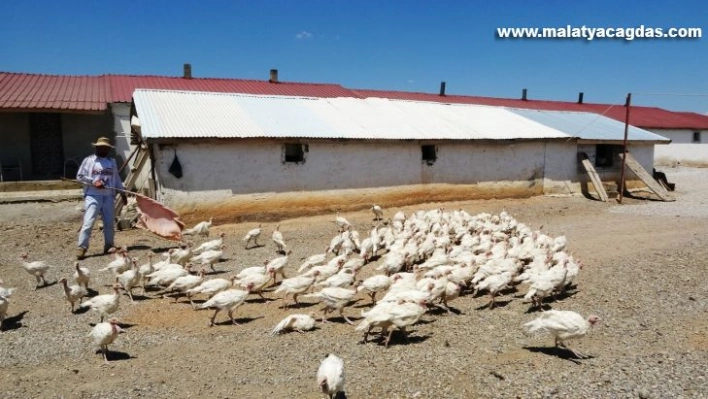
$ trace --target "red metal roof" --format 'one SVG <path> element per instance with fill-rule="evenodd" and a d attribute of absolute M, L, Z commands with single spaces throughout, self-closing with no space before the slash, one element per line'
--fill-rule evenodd
<path fill-rule="evenodd" d="M 107 109 L 107 86 L 102 78 L 97 76 L 38 75 L 0 72 L 0 109 L 34 109 L 100 111 Z"/>
<path fill-rule="evenodd" d="M 598 113 L 623 122 L 626 110 L 622 105 L 599 104 L 540 100 L 528 100 L 472 96 L 451 95 L 441 96 L 429 93 L 358 89 L 354 90 L 335 84 L 284 82 L 272 83 L 262 80 L 202 78 L 185 79 L 181 77 L 118 75 L 83 76 L 49 75 L 0 72 L 0 109 L 13 109 L 102 111 L 107 109 L 108 103 L 132 101 L 132 94 L 136 88 L 234 93 L 289 96 L 322 97 L 326 98 L 345 97 L 363 98 L 372 97 L 419 101 L 472 104 L 531 109 L 588 112 Z M 629 120 L 632 125 L 644 128 L 671 129 L 708 129 L 708 116 L 689 112 L 675 112 L 654 107 L 632 106 Z"/>
<path fill-rule="evenodd" d="M 268 95 L 313 97 L 327 98 L 342 97 L 357 97 L 356 93 L 337 84 L 302 83 L 292 82 L 284 82 L 272 83 L 268 81 L 235 79 L 196 78 L 188 79 L 180 77 L 148 76 L 105 75 L 110 84 L 111 92 L 111 102 L 131 102 L 133 93 L 136 88 L 174 90 L 253 94 Z"/>
<path fill-rule="evenodd" d="M 626 108 L 622 105 L 568 102 L 541 100 L 528 100 L 471 96 L 449 95 L 441 96 L 437 94 L 427 93 L 374 90 L 364 90 L 354 89 L 362 97 L 375 97 L 406 100 L 485 105 L 529 109 L 564 111 L 591 112 L 603 115 L 624 122 L 626 114 Z M 643 128 L 672 129 L 708 129 L 708 116 L 689 112 L 676 112 L 654 107 L 638 106 L 632 106 L 630 112 L 630 124 Z"/>

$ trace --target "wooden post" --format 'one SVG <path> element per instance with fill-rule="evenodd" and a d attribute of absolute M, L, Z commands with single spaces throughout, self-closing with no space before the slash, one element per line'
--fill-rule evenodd
<path fill-rule="evenodd" d="M 625 186 L 625 163 L 627 151 L 628 132 L 629 124 L 630 113 L 631 99 L 631 93 L 628 93 L 626 103 L 626 113 L 624 133 L 623 148 L 623 153 L 621 165 L 620 184 L 618 201 L 621 205 Z"/>

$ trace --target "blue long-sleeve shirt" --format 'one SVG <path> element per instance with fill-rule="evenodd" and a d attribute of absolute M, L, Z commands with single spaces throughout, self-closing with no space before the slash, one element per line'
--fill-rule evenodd
<path fill-rule="evenodd" d="M 99 157 L 95 154 L 89 156 L 84 159 L 77 173 L 77 180 L 87 184 L 84 195 L 106 195 L 115 196 L 116 192 L 114 189 L 125 189 L 118 173 L 118 168 L 115 159 L 108 157 Z M 104 188 L 97 188 L 93 185 L 98 179 L 103 180 Z"/>

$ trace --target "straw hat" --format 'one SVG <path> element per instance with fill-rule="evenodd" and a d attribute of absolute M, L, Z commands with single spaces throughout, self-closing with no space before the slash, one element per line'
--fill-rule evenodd
<path fill-rule="evenodd" d="M 104 146 L 114 148 L 109 139 L 105 137 L 101 137 L 95 142 L 97 143 L 92 143 L 92 146 L 96 147 L 100 146 Z"/>

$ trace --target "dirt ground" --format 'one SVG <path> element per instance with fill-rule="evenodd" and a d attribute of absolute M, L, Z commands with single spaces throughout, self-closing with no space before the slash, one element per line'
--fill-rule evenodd
<path fill-rule="evenodd" d="M 0 277 L 8 287 L 16 287 L 0 342 L 0 385 L 3 398 L 111 398 L 115 397 L 184 398 L 319 398 L 314 376 L 321 359 L 329 352 L 344 358 L 347 377 L 346 398 L 600 397 L 704 397 L 708 391 L 705 368 L 708 361 L 708 284 L 705 277 L 708 255 L 708 171 L 701 169 L 666 170 L 669 180 L 677 182 L 676 203 L 665 203 L 635 198 L 625 199 L 623 206 L 579 197 L 542 197 L 508 200 L 485 200 L 424 204 L 384 210 L 388 218 L 400 209 L 407 213 L 441 207 L 466 210 L 471 213 L 507 211 L 520 221 L 553 236 L 566 235 L 570 252 L 584 263 L 575 292 L 550 305 L 556 309 L 598 314 L 604 321 L 586 337 L 573 344 L 594 357 L 580 362 L 553 350 L 551 338 L 523 336 L 520 325 L 536 316 L 519 297 L 526 291 L 505 293 L 497 309 L 487 309 L 488 296 L 463 296 L 451 304 L 458 313 L 430 312 L 411 330 L 409 342 L 397 338 L 388 349 L 377 343 L 361 344 L 361 335 L 338 317 L 311 332 L 271 337 L 268 333 L 279 320 L 291 313 L 319 312 L 320 306 L 309 304 L 300 309 L 281 309 L 282 301 L 262 302 L 255 296 L 235 312 L 240 325 L 225 324 L 226 314 L 219 314 L 217 327 L 207 327 L 212 310 L 195 311 L 182 299 L 177 304 L 155 292 L 138 295 L 134 304 L 124 295 L 117 315 L 127 330 L 111 347 L 111 361 L 105 365 L 86 335 L 98 318 L 94 312 L 71 314 L 58 283 L 33 291 L 34 279 L 23 270 L 18 256 L 22 251 L 56 266 L 47 274 L 50 284 L 70 275 L 81 213 L 77 202 L 0 205 Z M 336 232 L 333 214 L 280 220 L 280 229 L 293 252 L 286 270 L 290 277 L 305 257 L 322 251 Z M 247 266 L 261 265 L 264 259 L 276 256 L 270 237 L 276 222 L 263 223 L 262 247 L 245 250 L 240 238 L 258 223 L 214 226 L 212 233 L 227 233 L 225 260 L 217 265 L 218 277 L 228 277 Z M 124 245 L 144 263 L 148 252 L 162 253 L 173 244 L 137 230 L 117 232 L 117 244 Z M 92 271 L 92 288 L 107 294 L 112 275 L 98 270 L 110 261 L 96 252 L 103 247 L 100 233 L 95 230 L 88 258 L 81 263 Z M 372 227 L 372 214 L 366 210 L 345 215 L 364 237 Z M 362 294 L 361 300 L 344 311 L 355 320 L 368 303 Z M 364 277 L 373 274 L 377 262 L 362 271 Z M 265 297 L 278 298 L 271 291 Z"/>

